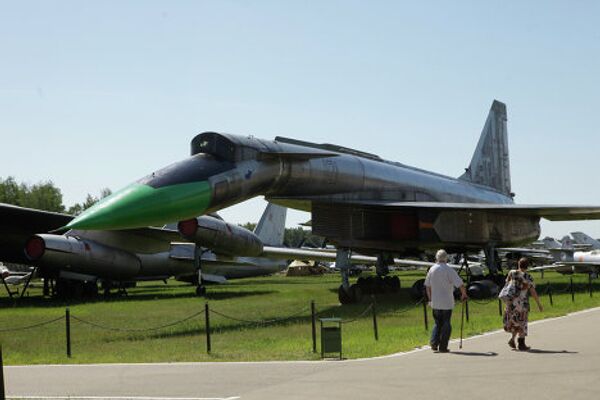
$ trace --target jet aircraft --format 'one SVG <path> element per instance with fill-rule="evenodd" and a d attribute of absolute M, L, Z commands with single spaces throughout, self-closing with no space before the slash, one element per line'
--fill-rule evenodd
<path fill-rule="evenodd" d="M 278 136 L 272 141 L 208 131 L 198 135 L 191 141 L 191 157 L 156 171 L 99 202 L 69 223 L 67 227 L 74 229 L 125 229 L 159 224 L 174 220 L 185 220 L 201 214 L 212 212 L 262 194 L 271 202 L 312 213 L 313 233 L 324 237 L 337 247 L 336 265 L 341 268 L 342 282 L 339 291 L 340 302 L 345 303 L 356 301 L 360 296 L 356 286 L 350 284 L 348 277 L 351 251 L 378 256 L 378 273 L 384 274 L 394 255 L 408 255 L 443 247 L 452 252 L 485 251 L 489 269 L 493 272 L 497 269 L 494 259 L 495 248 L 519 246 L 536 240 L 540 233 L 539 218 L 557 220 L 600 219 L 600 206 L 569 206 L 519 205 L 514 203 L 510 175 L 506 105 L 494 100 L 470 164 L 459 178 L 454 178 L 382 159 L 376 155 L 333 144 L 317 144 Z"/>

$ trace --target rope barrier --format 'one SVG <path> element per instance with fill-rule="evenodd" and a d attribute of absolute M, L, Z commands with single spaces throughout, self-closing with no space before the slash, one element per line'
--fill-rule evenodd
<path fill-rule="evenodd" d="M 27 326 L 14 328 L 8 328 L 0 329 L 0 332 L 18 331 L 36 328 L 39 327 L 53 323 L 58 321 L 64 319 L 64 316 L 61 316 L 54 319 L 47 321 Z"/>
<path fill-rule="evenodd" d="M 145 332 L 156 331 L 162 329 L 180 324 L 196 317 L 203 314 L 205 310 L 202 310 L 180 320 L 175 321 L 170 323 L 158 326 L 149 328 L 121 328 L 105 326 L 100 324 L 85 320 L 81 318 L 71 315 L 71 318 L 77 321 L 90 326 L 97 328 L 111 331 L 122 332 Z"/>
<path fill-rule="evenodd" d="M 308 311 L 308 307 L 304 307 L 299 311 L 295 313 L 282 318 L 273 319 L 267 320 L 249 320 L 230 316 L 226 314 L 211 309 L 210 312 L 214 314 L 218 315 L 224 318 L 238 322 L 249 323 L 247 324 L 264 325 L 269 324 L 286 321 L 296 317 L 307 311 Z"/>

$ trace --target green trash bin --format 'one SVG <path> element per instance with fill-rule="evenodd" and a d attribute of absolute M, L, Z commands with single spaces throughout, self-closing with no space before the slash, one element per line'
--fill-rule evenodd
<path fill-rule="evenodd" d="M 319 318 L 321 329 L 321 357 L 324 358 L 326 354 L 338 353 L 340 360 L 342 357 L 342 333 L 341 329 L 342 325 L 342 318 Z"/>

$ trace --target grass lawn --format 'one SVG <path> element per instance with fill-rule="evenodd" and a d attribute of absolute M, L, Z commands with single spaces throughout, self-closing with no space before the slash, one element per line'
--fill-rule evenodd
<path fill-rule="evenodd" d="M 167 284 L 145 283 L 128 291 L 129 296 L 70 304 L 42 298 L 40 287 L 30 289 L 28 297 L 15 305 L 0 286 L 0 342 L 3 346 L 4 364 L 147 362 L 283 360 L 318 360 L 319 354 L 312 353 L 310 303 L 314 299 L 320 317 L 340 317 L 350 320 L 358 316 L 369 306 L 371 299 L 367 297 L 361 304 L 341 306 L 337 302 L 338 275 L 292 277 L 276 276 L 232 281 L 224 285 L 209 286 L 206 299 L 196 297 L 192 286 L 172 281 Z M 403 290 L 398 294 L 377 296 L 379 340 L 374 339 L 371 313 L 343 325 L 343 349 L 345 358 L 371 357 L 409 350 L 428 343 L 428 332 L 424 327 L 423 308 L 410 299 L 409 290 L 413 282 L 424 277 L 423 271 L 399 272 Z M 540 292 L 544 292 L 544 283 L 551 282 L 554 289 L 554 306 L 550 306 L 548 295 L 541 296 L 546 310 L 541 314 L 534 309 L 530 315 L 531 320 L 558 316 L 582 309 L 600 306 L 600 282 L 594 280 L 594 297 L 587 292 L 587 276 L 574 276 L 576 295 L 573 303 L 569 292 L 558 294 L 568 288 L 569 277 L 547 272 L 543 281 L 538 273 L 533 274 Z M 207 355 L 203 315 L 198 315 L 182 323 L 154 331 L 134 332 L 104 330 L 76 320 L 71 321 L 72 343 L 72 358 L 66 356 L 64 319 L 44 326 L 18 331 L 2 332 L 3 329 L 27 326 L 63 316 L 67 305 L 74 317 L 100 325 L 122 329 L 143 329 L 167 324 L 203 311 L 206 300 L 214 311 L 242 320 L 262 320 L 290 318 L 267 325 L 260 325 L 229 319 L 211 312 L 212 352 Z M 501 318 L 498 312 L 498 301 L 469 303 L 470 321 L 465 324 L 465 337 L 501 328 Z M 453 318 L 453 337 L 459 337 L 460 306 L 456 306 Z"/>

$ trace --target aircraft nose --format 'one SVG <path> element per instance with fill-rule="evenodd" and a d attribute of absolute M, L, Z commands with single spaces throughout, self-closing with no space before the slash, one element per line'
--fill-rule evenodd
<path fill-rule="evenodd" d="M 210 204 L 212 193 L 210 184 L 205 180 L 154 187 L 147 184 L 137 182 L 125 188 L 102 200 L 82 213 L 69 223 L 65 228 L 87 230 L 111 230 L 137 228 L 152 226 L 161 226 L 167 223 L 197 216 L 203 214 Z"/>

